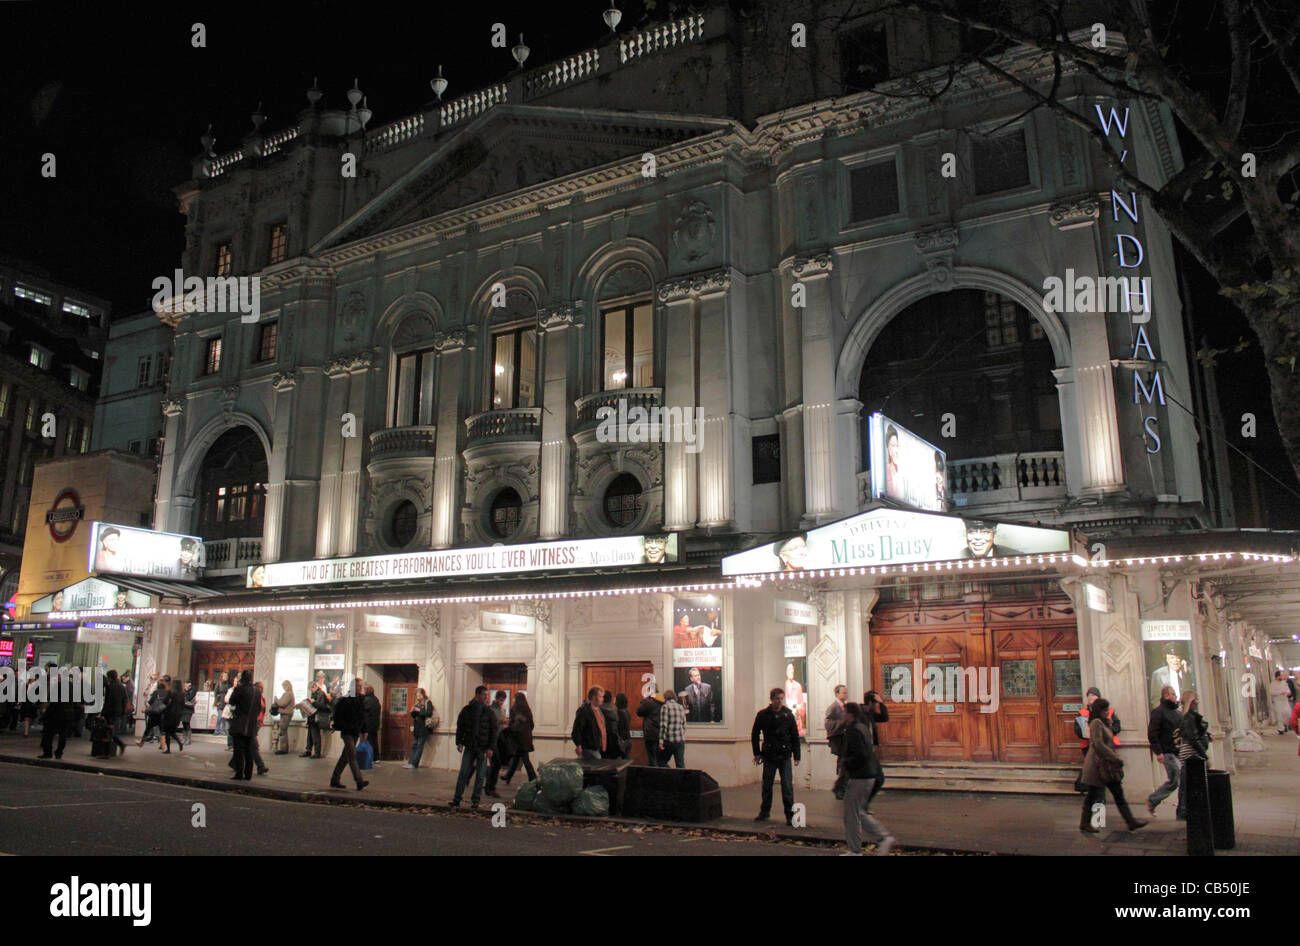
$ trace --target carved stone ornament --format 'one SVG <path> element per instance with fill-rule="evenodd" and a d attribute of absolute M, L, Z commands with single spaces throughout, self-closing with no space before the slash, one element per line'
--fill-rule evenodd
<path fill-rule="evenodd" d="M 440 353 L 457 351 L 468 347 L 468 338 L 465 329 L 458 329 L 441 333 L 434 339 L 434 347 Z"/>
<path fill-rule="evenodd" d="M 240 385 L 229 385 L 222 388 L 219 393 L 219 400 L 222 405 L 224 411 L 228 412 L 232 409 L 238 398 L 240 390 Z"/>
<path fill-rule="evenodd" d="M 538 330 L 544 332 L 550 329 L 582 325 L 582 301 L 559 303 L 538 310 Z"/>
<path fill-rule="evenodd" d="M 272 378 L 272 386 L 278 392 L 282 392 L 291 390 L 297 385 L 297 373 L 294 369 L 275 373 Z"/>
<path fill-rule="evenodd" d="M 367 307 L 367 301 L 365 295 L 358 291 L 353 291 L 341 300 L 337 317 L 338 327 L 344 341 L 350 343 L 358 340 L 360 328 L 364 323 Z"/>
<path fill-rule="evenodd" d="M 185 403 L 183 399 L 175 398 L 167 398 L 162 403 L 162 409 L 165 416 L 173 417 L 182 415 L 185 409 Z"/>
<path fill-rule="evenodd" d="M 1100 204 L 1096 197 L 1090 195 L 1082 197 L 1066 199 L 1052 203 L 1049 212 L 1049 218 L 1052 225 L 1062 231 L 1094 225 L 1100 218 Z"/>
<path fill-rule="evenodd" d="M 797 257 L 792 266 L 793 275 L 799 279 L 830 273 L 834 267 L 832 254 L 827 253 L 809 257 Z"/>
<path fill-rule="evenodd" d="M 676 219 L 671 237 L 674 248 L 680 253 L 683 260 L 689 263 L 694 262 L 706 256 L 712 249 L 717 229 L 713 214 L 707 204 L 697 199 L 689 202 Z"/>
<path fill-rule="evenodd" d="M 687 298 L 692 295 L 702 295 L 728 291 L 730 284 L 730 272 L 726 268 L 662 282 L 658 288 L 658 299 L 662 304 Z"/>
<path fill-rule="evenodd" d="M 953 260 L 959 239 L 958 230 L 953 227 L 941 227 L 929 230 L 916 232 L 914 239 L 914 244 L 918 252 L 922 254 L 924 265 L 930 275 L 933 291 L 947 291 L 953 288 L 952 272 Z"/>

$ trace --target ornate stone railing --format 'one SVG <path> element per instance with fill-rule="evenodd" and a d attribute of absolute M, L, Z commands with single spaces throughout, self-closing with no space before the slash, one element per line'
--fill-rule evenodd
<path fill-rule="evenodd" d="M 1068 495 L 1063 452 L 1042 451 L 950 460 L 947 464 L 950 497 L 955 512 L 967 507 L 1028 500 L 1063 498 Z M 859 508 L 870 501 L 870 471 L 857 473 Z"/>
<path fill-rule="evenodd" d="M 238 570 L 247 566 L 260 563 L 262 554 L 262 537 L 250 537 L 248 538 L 232 538 L 204 541 L 205 572 L 209 574 L 214 572 Z"/>
<path fill-rule="evenodd" d="M 599 49 L 589 49 L 566 58 L 531 71 L 524 76 L 523 83 L 525 100 L 550 92 L 594 74 L 599 66 Z"/>
<path fill-rule="evenodd" d="M 579 398 L 575 403 L 576 413 L 576 430 L 584 430 L 596 426 L 602 421 L 598 413 L 603 407 L 609 407 L 618 412 L 621 401 L 625 401 L 629 412 L 637 406 L 648 411 L 652 408 L 661 406 L 663 392 L 661 388 L 625 388 L 599 392 Z"/>
<path fill-rule="evenodd" d="M 371 462 L 402 457 L 430 457 L 434 456 L 436 426 L 408 426 L 383 429 L 374 432 L 370 435 L 371 447 Z"/>
<path fill-rule="evenodd" d="M 700 14 L 693 14 L 670 23 L 654 26 L 619 42 L 620 63 L 624 64 L 657 51 L 670 48 L 699 39 L 703 36 L 704 16 Z"/>
<path fill-rule="evenodd" d="M 424 115 L 420 113 L 397 120 L 371 132 L 366 137 L 366 151 L 374 153 L 385 151 L 416 137 L 423 133 L 425 122 Z"/>
<path fill-rule="evenodd" d="M 231 166 L 243 160 L 244 156 L 242 148 L 211 159 L 208 165 L 210 178 L 218 176 Z"/>
<path fill-rule="evenodd" d="M 504 410 L 495 410 L 484 412 L 466 419 L 467 433 L 467 443 L 471 445 L 491 441 L 536 440 L 540 439 L 540 420 L 541 408 L 517 408 Z"/>
<path fill-rule="evenodd" d="M 507 97 L 507 83 L 499 83 L 492 86 L 466 94 L 450 101 L 440 107 L 439 112 L 440 128 L 444 128 L 463 120 L 474 117 L 494 105 L 505 102 Z"/>
<path fill-rule="evenodd" d="M 301 129 L 297 126 L 279 131 L 266 137 L 263 143 L 262 150 L 262 155 L 269 155 L 278 151 L 286 144 L 299 136 Z"/>

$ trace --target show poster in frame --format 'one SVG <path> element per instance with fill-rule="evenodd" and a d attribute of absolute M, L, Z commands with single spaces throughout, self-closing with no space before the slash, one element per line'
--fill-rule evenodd
<path fill-rule="evenodd" d="M 326 687 L 332 700 L 344 695 L 344 674 L 346 662 L 346 623 L 340 619 L 319 618 L 315 621 L 312 661 L 313 679 Z"/>
<path fill-rule="evenodd" d="M 1197 677 L 1192 642 L 1191 623 L 1187 620 L 1145 620 L 1140 623 L 1147 684 L 1148 704 L 1151 709 L 1160 703 L 1162 689 L 1167 686 L 1173 688 L 1176 701 L 1188 690 L 1198 690 Z"/>
<path fill-rule="evenodd" d="M 944 452 L 878 412 L 869 416 L 870 477 L 872 497 L 930 512 L 946 512 L 948 507 L 946 456 Z"/>
<path fill-rule="evenodd" d="M 785 695 L 785 704 L 795 716 L 798 732 L 801 737 L 806 737 L 808 733 L 807 678 L 807 640 L 805 632 L 784 635 L 783 644 L 784 670 L 784 681 L 781 685 Z"/>
<path fill-rule="evenodd" d="M 672 642 L 673 688 L 686 709 L 688 723 L 723 723 L 723 637 L 720 601 L 710 596 L 702 598 L 674 599 Z"/>

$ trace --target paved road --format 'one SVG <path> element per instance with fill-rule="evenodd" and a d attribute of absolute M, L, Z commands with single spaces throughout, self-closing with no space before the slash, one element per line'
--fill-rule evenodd
<path fill-rule="evenodd" d="M 656 855 L 739 856 L 824 855 L 838 851 L 765 841 L 697 837 L 684 830 L 622 829 L 513 821 L 494 829 L 485 814 L 434 812 L 394 812 L 358 807 L 285 802 L 205 790 L 24 765 L 0 764 L 0 855 L 287 855 L 352 853 L 366 855 Z M 205 805 L 206 828 L 193 826 L 195 803 Z"/>

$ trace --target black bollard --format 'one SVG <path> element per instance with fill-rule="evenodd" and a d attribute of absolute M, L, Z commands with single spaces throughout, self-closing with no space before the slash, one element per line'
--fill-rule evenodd
<path fill-rule="evenodd" d="M 1194 756 L 1185 761 L 1181 775 L 1185 782 L 1185 798 L 1188 854 L 1192 856 L 1214 856 L 1214 847 L 1206 764 L 1204 760 Z"/>
<path fill-rule="evenodd" d="M 1209 793 L 1213 837 L 1215 848 L 1220 850 L 1235 848 L 1235 823 L 1230 776 L 1225 770 L 1210 769 L 1208 773 Z"/>

